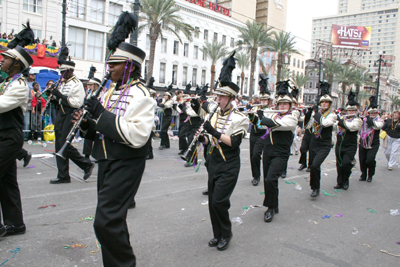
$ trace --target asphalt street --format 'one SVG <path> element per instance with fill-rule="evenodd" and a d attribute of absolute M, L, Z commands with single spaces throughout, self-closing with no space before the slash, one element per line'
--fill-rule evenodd
<path fill-rule="evenodd" d="M 276 215 L 271 223 L 265 223 L 263 217 L 266 207 L 253 207 L 262 204 L 264 196 L 262 183 L 256 187 L 252 186 L 249 156 L 249 139 L 244 139 L 241 148 L 241 168 L 237 185 L 231 199 L 230 217 L 240 217 L 243 223 L 233 226 L 233 238 L 228 249 L 222 252 L 207 246 L 208 242 L 213 236 L 208 212 L 207 197 L 200 193 L 207 188 L 207 171 L 202 165 L 197 173 L 194 167 L 185 168 L 178 155 L 178 141 L 171 141 L 171 149 L 158 151 L 159 139 L 153 142 L 155 159 L 149 160 L 136 198 L 137 208 L 128 211 L 128 224 L 132 246 L 137 257 L 137 266 L 342 266 L 400 266 L 400 251 L 400 216 L 391 216 L 389 210 L 400 209 L 400 168 L 388 171 L 382 147 L 377 154 L 377 173 L 371 183 L 357 181 L 360 175 L 358 163 L 353 170 L 348 191 L 335 192 L 336 174 L 334 150 L 332 149 L 322 168 L 322 188 L 328 195 L 321 192 L 320 198 L 310 198 L 309 175 L 304 171 L 298 171 L 298 156 L 290 156 L 287 178 L 279 180 L 280 194 L 280 213 Z M 98 250 L 91 216 L 95 215 L 96 201 L 96 184 L 97 166 L 88 182 L 82 181 L 83 172 L 71 162 L 70 167 L 72 180 L 71 184 L 51 185 L 48 180 L 56 178 L 57 172 L 54 157 L 40 159 L 35 157 L 27 168 L 23 168 L 22 162 L 18 162 L 18 175 L 27 232 L 23 235 L 0 238 L 0 266 L 60 267 L 89 266 L 102 266 L 101 254 Z M 35 155 L 54 153 L 54 144 L 48 144 L 47 148 L 36 144 L 30 145 L 25 143 L 24 148 Z M 83 143 L 74 143 L 80 150 Z M 244 207 L 249 207 L 246 215 Z"/>

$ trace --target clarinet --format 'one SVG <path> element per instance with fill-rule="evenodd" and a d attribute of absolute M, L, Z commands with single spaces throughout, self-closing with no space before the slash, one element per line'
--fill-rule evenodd
<path fill-rule="evenodd" d="M 216 105 L 207 116 L 201 126 L 199 127 L 198 132 L 193 138 L 192 142 L 190 144 L 188 149 L 186 153 L 186 155 L 182 156 L 181 157 L 182 160 L 187 161 L 189 154 L 194 148 L 197 141 L 200 136 L 204 131 L 204 123 L 207 121 L 209 121 L 217 110 L 219 106 L 219 103 Z"/>
<path fill-rule="evenodd" d="M 50 90 L 50 92 L 53 90 L 58 90 L 58 88 L 61 82 L 62 76 L 57 82 L 57 83 L 51 85 L 51 89 L 47 89 L 44 91 L 43 91 L 41 95 L 43 95 L 46 91 Z M 45 112 L 49 105 L 51 101 L 51 99 L 53 95 L 51 92 L 47 99 L 48 101 L 46 102 L 46 106 L 44 108 L 42 112 L 42 114 L 45 114 Z"/>
<path fill-rule="evenodd" d="M 86 117 L 88 113 L 89 112 L 85 109 L 84 109 L 81 117 L 75 122 L 66 139 L 66 141 L 61 148 L 56 154 L 58 156 L 64 159 L 66 159 L 66 155 L 68 146 L 70 145 L 72 141 L 75 137 L 79 129 L 81 124 Z M 105 77 L 104 77 L 100 86 L 97 90 L 93 95 L 97 98 L 99 97 L 101 92 L 108 81 L 110 79 L 111 73 L 107 73 Z M 83 107 L 79 108 L 82 109 Z"/>

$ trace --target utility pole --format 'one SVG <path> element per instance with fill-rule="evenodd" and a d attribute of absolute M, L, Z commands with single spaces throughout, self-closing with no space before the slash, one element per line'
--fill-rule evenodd
<path fill-rule="evenodd" d="M 322 73 L 322 76 L 323 76 L 322 70 L 321 72 L 321 70 L 323 64 L 322 59 L 322 54 L 320 54 L 319 59 L 319 63 L 318 61 L 319 67 L 319 82 L 323 80 L 323 77 L 321 78 L 321 73 Z M 318 96 L 320 96 L 320 88 L 318 88 Z"/>
<path fill-rule="evenodd" d="M 66 16 L 67 4 L 67 0 L 63 0 L 62 7 L 62 41 L 61 46 L 64 46 L 66 43 L 66 37 L 65 39 L 66 32 L 65 34 L 66 28 Z"/>
<path fill-rule="evenodd" d="M 386 64 L 386 62 L 382 59 L 383 51 L 380 51 L 379 54 L 379 59 L 376 61 L 375 61 L 374 65 L 375 67 L 378 61 L 379 67 L 378 65 L 378 70 L 377 85 L 376 96 L 378 104 L 378 107 L 381 108 L 380 101 L 381 100 L 379 96 L 380 77 L 380 75 L 382 63 Z"/>
<path fill-rule="evenodd" d="M 134 30 L 130 36 L 130 43 L 136 46 L 137 46 L 138 32 L 137 28 L 136 30 Z M 133 13 L 139 18 L 140 3 L 139 0 L 135 0 L 135 2 L 133 4 Z"/>

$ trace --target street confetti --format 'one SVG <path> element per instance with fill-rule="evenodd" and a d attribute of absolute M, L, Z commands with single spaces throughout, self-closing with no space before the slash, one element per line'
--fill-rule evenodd
<path fill-rule="evenodd" d="M 98 240 L 96 240 L 97 250 L 93 251 L 90 252 L 91 255 L 93 255 L 98 252 L 100 251 L 100 244 L 99 246 Z"/>
<path fill-rule="evenodd" d="M 200 204 L 204 205 L 208 205 L 208 201 L 204 201 Z"/>
<path fill-rule="evenodd" d="M 338 214 L 334 216 L 336 217 L 340 218 L 338 217 L 343 217 L 343 214 L 339 214 L 341 213 Z"/>
<path fill-rule="evenodd" d="M 18 247 L 13 251 L 14 250 L 10 250 L 11 254 L 12 252 L 13 254 L 12 258 L 14 258 L 15 255 L 19 252 L 21 248 L 19 247 Z"/>
<path fill-rule="evenodd" d="M 266 193 L 262 191 L 259 191 L 260 195 L 262 195 Z M 400 204 L 399 203 L 399 205 L 400 205 Z"/>
<path fill-rule="evenodd" d="M 29 166 L 26 168 L 35 168 L 37 166 L 32 165 L 34 166 Z"/>
<path fill-rule="evenodd" d="M 373 213 L 377 213 L 379 212 L 371 208 L 366 208 L 369 212 Z"/>
<path fill-rule="evenodd" d="M 65 248 L 63 249 L 76 248 L 87 248 L 87 245 L 79 244 L 71 243 L 71 245 L 66 245 L 62 246 Z"/>
<path fill-rule="evenodd" d="M 38 209 L 43 209 L 49 207 L 56 207 L 56 205 L 54 204 L 49 205 L 47 207 L 47 205 L 39 207 Z"/>
<path fill-rule="evenodd" d="M 45 150 L 43 151 L 51 152 L 55 152 L 55 150 Z"/>
<path fill-rule="evenodd" d="M 205 221 L 206 219 L 207 218 L 203 218 L 202 220 L 201 218 L 201 221 Z"/>
<path fill-rule="evenodd" d="M 93 217 L 95 216 L 91 215 L 85 218 L 80 218 L 81 220 L 86 221 L 91 221 L 95 218 Z"/>
<path fill-rule="evenodd" d="M 249 210 L 257 207 L 258 208 L 262 207 L 262 205 L 251 205 L 248 207 L 243 207 L 243 213 L 240 215 L 242 216 L 246 215 Z"/>
<path fill-rule="evenodd" d="M 322 219 L 329 218 L 330 218 L 330 215 L 326 215 L 322 217 Z"/>
<path fill-rule="evenodd" d="M 393 254 L 388 252 L 389 251 L 383 250 L 381 250 L 379 251 L 388 255 L 396 257 L 400 257 L 400 255 Z"/>
<path fill-rule="evenodd" d="M 400 241 L 395 243 L 399 244 L 397 245 L 400 245 Z"/>
<path fill-rule="evenodd" d="M 329 196 L 338 197 L 338 195 L 336 194 L 330 194 L 326 192 L 326 191 L 321 189 L 321 190 L 325 195 Z"/>
<path fill-rule="evenodd" d="M 36 174 L 40 175 L 42 173 L 39 172 Z"/>
<path fill-rule="evenodd" d="M 7 261 L 8 263 L 8 259 L 5 260 L 5 261 L 0 264 L 0 266 L 3 266 Z"/>
<path fill-rule="evenodd" d="M 296 184 L 296 182 L 285 181 L 286 184 Z"/>
<path fill-rule="evenodd" d="M 359 243 L 358 245 L 367 247 L 371 249 L 371 247 L 367 244 L 363 244 Z"/>
<path fill-rule="evenodd" d="M 352 234 L 355 235 L 359 234 L 358 233 L 358 229 L 354 227 L 353 228 Z"/>
<path fill-rule="evenodd" d="M 186 209 L 184 208 L 180 209 L 183 211 Z"/>
<path fill-rule="evenodd" d="M 344 190 L 339 189 L 335 189 L 335 192 L 342 192 Z"/>
<path fill-rule="evenodd" d="M 328 174 L 326 173 L 323 174 L 326 176 L 328 176 Z"/>

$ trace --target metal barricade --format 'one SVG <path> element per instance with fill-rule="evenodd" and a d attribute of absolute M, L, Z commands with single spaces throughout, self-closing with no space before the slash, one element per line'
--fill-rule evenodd
<path fill-rule="evenodd" d="M 170 124 L 174 123 L 172 129 L 174 136 L 178 135 L 179 129 L 179 113 L 175 110 L 173 108 L 172 114 L 173 122 Z M 156 123 L 156 128 L 155 132 L 157 132 L 159 133 L 162 127 L 163 110 L 159 107 L 157 107 L 156 110 L 156 114 L 159 119 L 159 123 L 157 125 Z"/>

